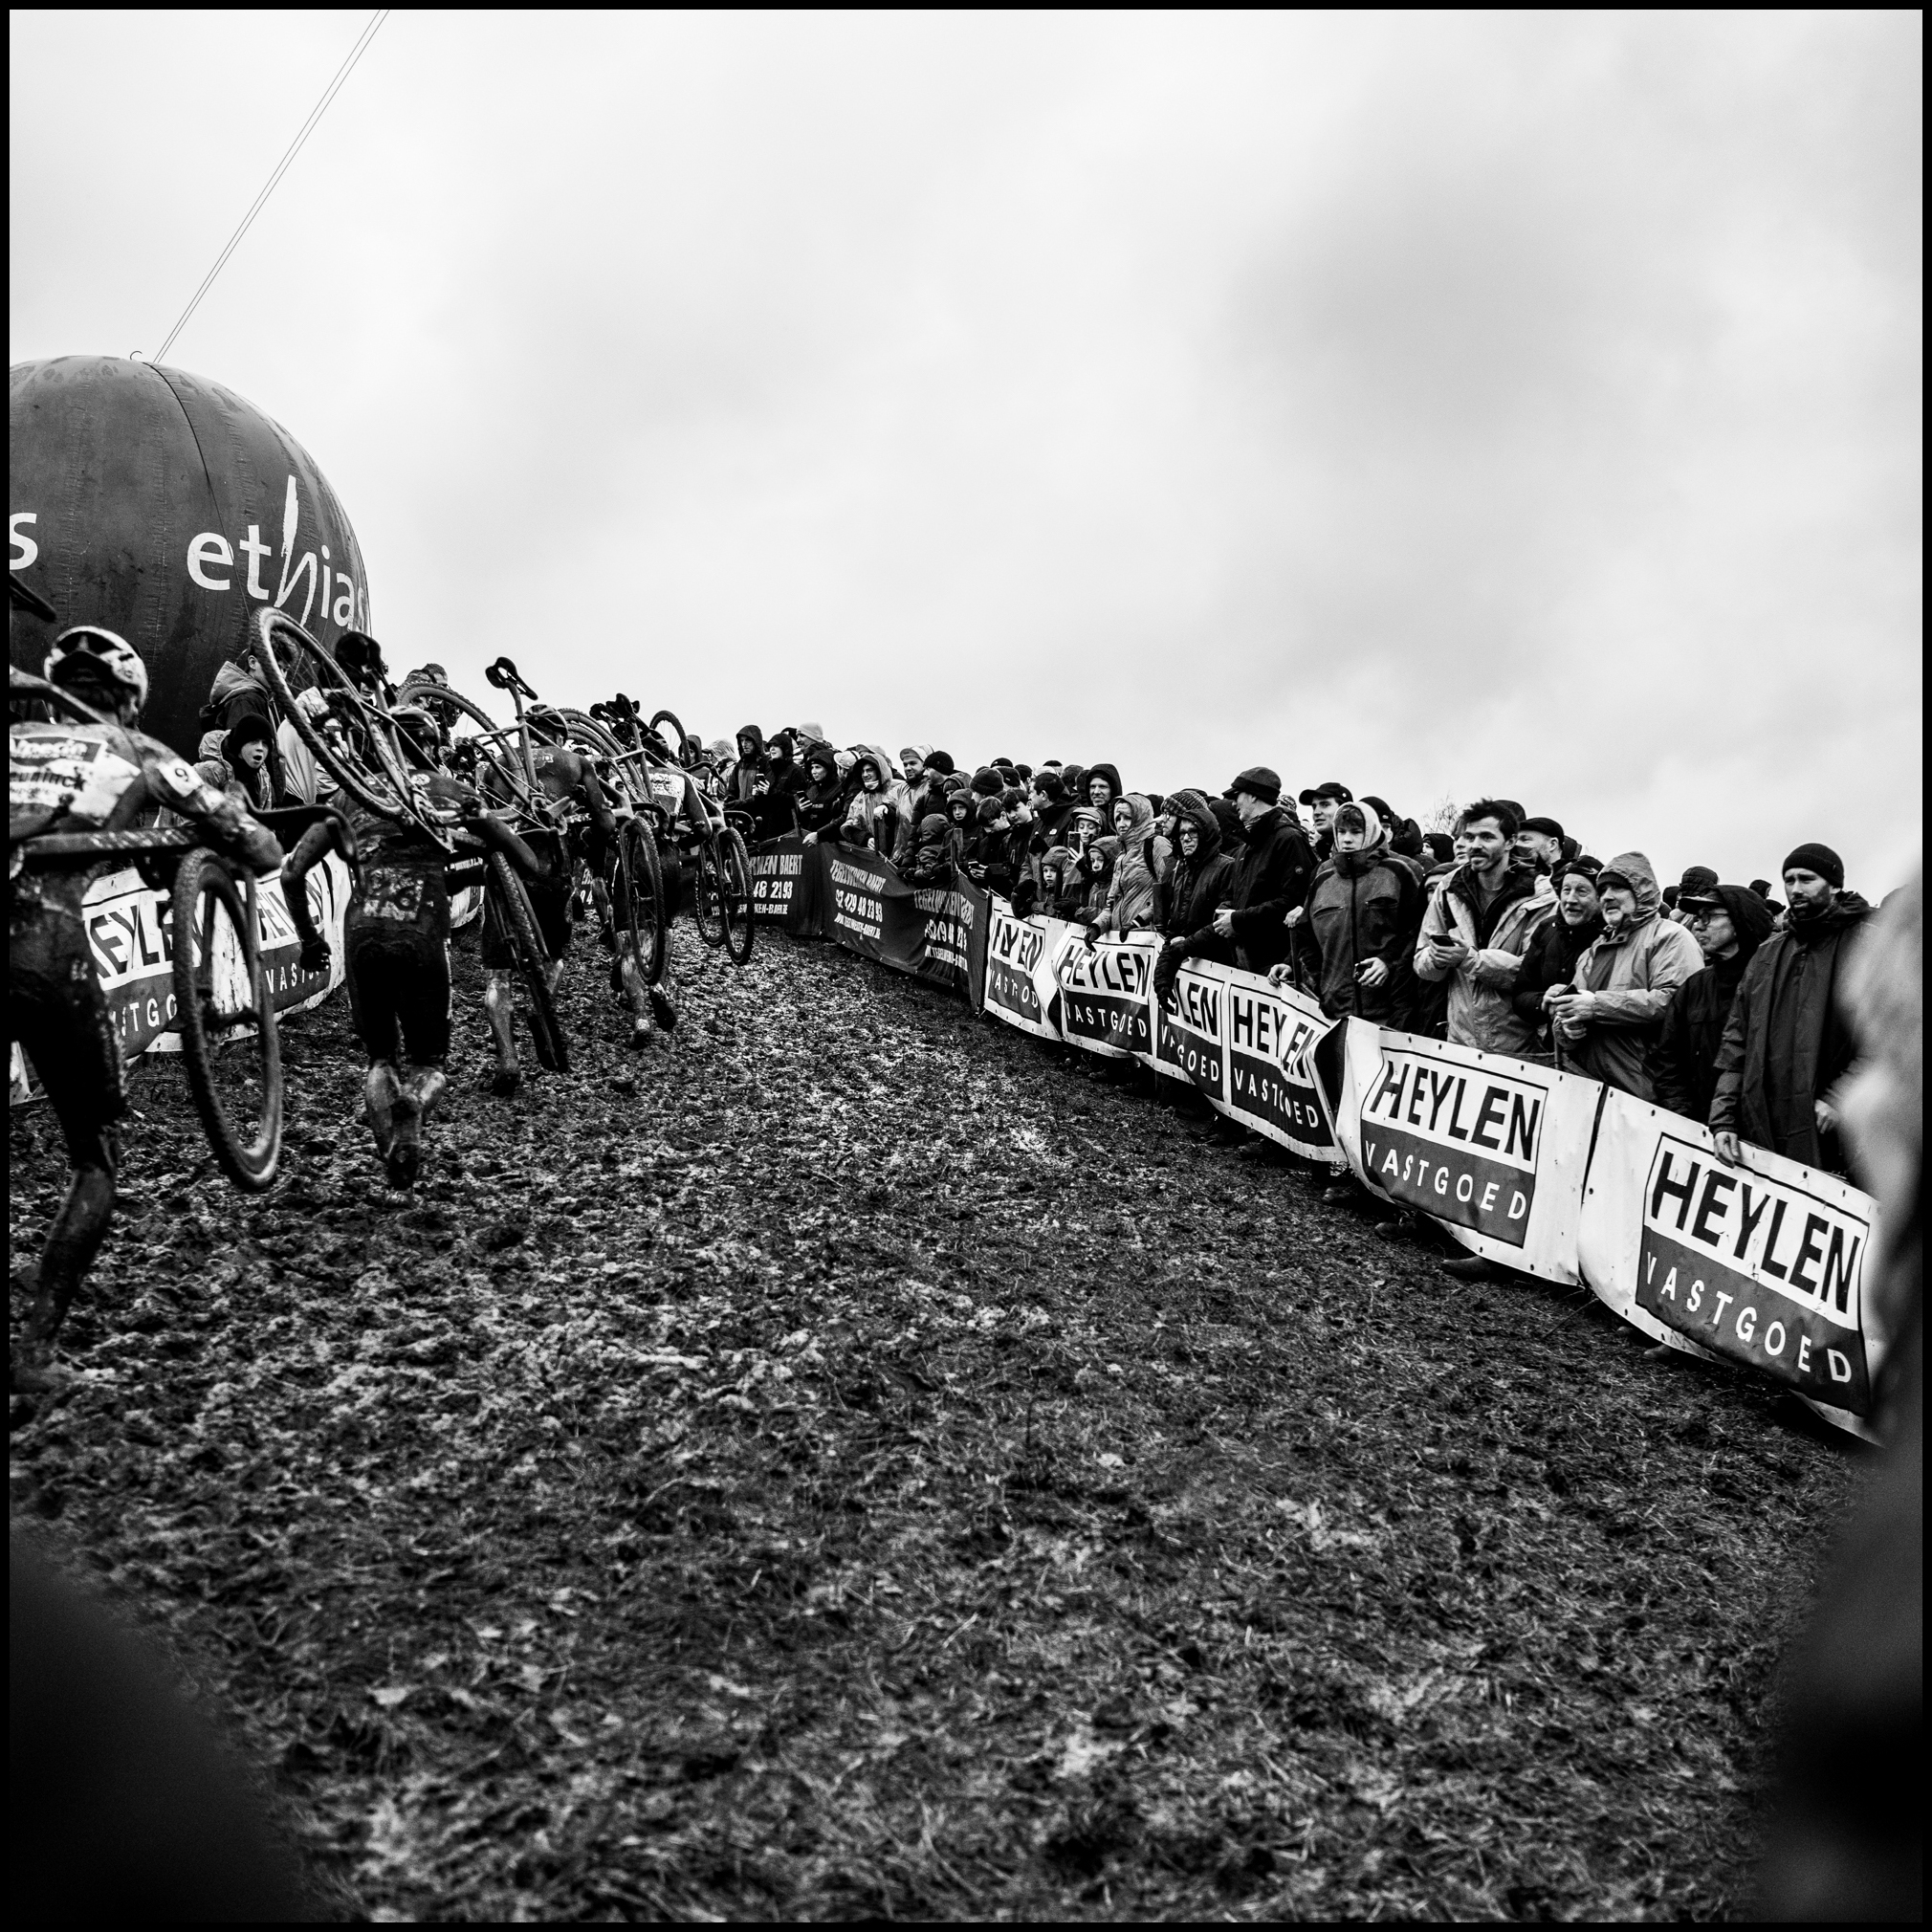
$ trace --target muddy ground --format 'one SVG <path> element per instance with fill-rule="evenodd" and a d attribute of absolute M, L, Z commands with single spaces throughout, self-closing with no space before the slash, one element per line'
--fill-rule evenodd
<path fill-rule="evenodd" d="M 136 1073 L 126 1206 L 67 1350 L 77 1384 L 13 1417 L 14 1516 L 157 1631 L 259 1771 L 330 1912 L 382 1919 L 1304 1916 L 1712 1917 L 1747 1912 L 1776 1658 L 1863 1464 L 1777 1413 L 1772 1391 L 1723 1372 L 1658 1368 L 1590 1299 L 1530 1284 L 1468 1286 L 1332 1205 L 1264 1146 L 1225 1146 L 1207 1120 L 827 947 L 766 937 L 740 973 L 679 932 L 685 1021 L 669 1050 L 629 1054 L 599 975 L 580 961 L 563 998 L 581 1070 L 490 1097 L 473 952 L 459 953 L 459 1045 L 431 1168 L 412 1199 L 388 1192 L 352 1114 L 360 1076 L 341 1001 L 289 1025 L 290 1157 L 274 1193 L 250 1200 L 215 1177 L 170 1062 Z M 14 1120 L 11 1235 L 30 1252 L 55 1199 L 58 1148 L 44 1113 Z"/>

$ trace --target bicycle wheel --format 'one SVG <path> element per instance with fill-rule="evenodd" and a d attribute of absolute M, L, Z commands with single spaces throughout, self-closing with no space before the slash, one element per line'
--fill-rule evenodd
<path fill-rule="evenodd" d="M 426 681 L 406 684 L 399 695 L 398 704 L 439 705 L 459 720 L 466 720 L 477 729 L 465 734 L 457 724 L 450 727 L 452 752 L 470 751 L 477 767 L 475 781 L 491 805 L 508 805 L 531 820 L 543 820 L 543 802 L 528 784 L 520 753 L 515 748 L 521 735 L 516 727 L 499 727 L 485 709 L 447 687 Z"/>
<path fill-rule="evenodd" d="M 698 840 L 693 857 L 692 911 L 701 937 L 710 947 L 718 948 L 724 944 L 727 936 L 723 869 L 723 864 L 715 834 L 708 829 Z"/>
<path fill-rule="evenodd" d="M 618 854 L 622 905 L 614 910 L 618 944 L 630 946 L 648 984 L 660 984 L 666 965 L 669 932 L 669 915 L 660 856 L 648 823 L 641 817 L 625 823 L 620 835 Z"/>
<path fill-rule="evenodd" d="M 722 915 L 725 931 L 725 952 L 734 964 L 742 967 L 750 961 L 754 942 L 753 882 L 747 850 L 738 830 L 729 825 L 718 836 L 717 845 L 721 858 Z"/>
<path fill-rule="evenodd" d="M 280 1150 L 283 1091 L 276 1017 L 261 948 L 253 880 L 247 879 L 245 892 L 226 860 L 204 846 L 187 852 L 176 872 L 172 895 L 172 966 L 177 1023 L 184 1064 L 196 1109 L 217 1162 L 239 1189 L 265 1192 L 276 1178 Z"/>
<path fill-rule="evenodd" d="M 521 878 L 503 854 L 493 850 L 488 857 L 491 889 L 495 892 L 517 962 L 517 976 L 527 997 L 529 1030 L 539 1065 L 554 1072 L 569 1071 L 568 1045 L 556 1012 L 547 974 L 550 960 Z"/>
<path fill-rule="evenodd" d="M 410 817 L 410 792 L 402 757 L 389 735 L 389 721 L 364 695 L 323 648 L 285 612 L 266 607 L 256 613 L 257 654 L 276 704 L 310 752 L 348 795 L 368 809 L 389 818 Z M 317 679 L 317 686 L 367 749 L 367 761 L 329 733 L 324 733 L 298 703 L 283 654 L 293 657 L 296 649 L 304 650 L 324 674 Z M 278 647 L 278 634 L 287 639 Z"/>

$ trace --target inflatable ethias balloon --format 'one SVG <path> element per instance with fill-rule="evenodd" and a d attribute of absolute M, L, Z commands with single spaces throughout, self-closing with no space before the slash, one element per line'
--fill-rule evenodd
<path fill-rule="evenodd" d="M 191 757 L 201 733 L 199 717 L 218 667 L 249 648 L 253 614 L 264 604 L 283 608 L 327 646 L 347 629 L 370 626 L 367 589 L 356 537 L 333 491 L 305 450 L 274 420 L 219 384 L 179 370 L 105 357 L 73 356 L 14 365 L 10 372 L 10 568 L 59 613 L 52 626 L 17 612 L 12 623 L 12 662 L 38 672 L 52 633 L 71 623 L 98 623 L 124 636 L 147 664 L 151 685 L 144 728 Z"/>

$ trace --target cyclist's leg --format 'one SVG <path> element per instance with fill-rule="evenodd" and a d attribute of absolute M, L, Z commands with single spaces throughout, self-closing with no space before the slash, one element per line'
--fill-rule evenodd
<path fill-rule="evenodd" d="M 391 1181 L 406 1186 L 413 1183 L 421 1165 L 421 1129 L 448 1087 L 446 1068 L 450 1030 L 450 983 L 447 936 L 428 930 L 416 934 L 415 960 L 399 1016 L 410 1067 L 395 1109 L 395 1139 L 388 1165 Z"/>
<path fill-rule="evenodd" d="M 390 934 L 394 922 L 367 919 L 352 905 L 344 925 L 344 975 L 349 992 L 353 1021 L 368 1059 L 363 1087 L 363 1110 L 380 1157 L 387 1162 L 394 1140 L 394 1112 L 401 1090 L 401 1077 L 396 1065 L 400 1053 L 399 1004 L 406 977 L 392 955 Z"/>
<path fill-rule="evenodd" d="M 498 1095 L 514 1093 L 521 1081 L 512 1022 L 514 1007 L 510 975 L 515 962 L 514 946 L 493 880 L 486 886 L 485 911 L 480 947 L 485 975 L 484 1010 L 496 1047 L 497 1065 L 492 1085 Z"/>
<path fill-rule="evenodd" d="M 113 1210 L 119 1152 L 113 1124 L 125 1109 L 121 1056 L 106 998 L 99 987 L 84 928 L 77 916 L 49 909 L 14 918 L 11 937 L 10 1035 L 18 1038 L 41 1081 L 64 1136 L 72 1171 L 68 1191 L 44 1244 L 27 1332 L 30 1357 L 41 1356 L 52 1343 L 107 1233 Z"/>

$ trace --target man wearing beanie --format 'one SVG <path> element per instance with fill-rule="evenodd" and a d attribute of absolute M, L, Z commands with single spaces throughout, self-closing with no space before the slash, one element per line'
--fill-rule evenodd
<path fill-rule="evenodd" d="M 1853 1063 L 1855 1045 L 1835 993 L 1858 930 L 1873 910 L 1859 894 L 1843 889 L 1843 862 L 1830 847 L 1811 842 L 1792 850 L 1781 869 L 1789 911 L 1787 927 L 1761 945 L 1742 977 L 1719 1050 L 1709 1121 L 1721 1158 L 1735 1165 L 1741 1139 L 1838 1175 L 1847 1173 L 1834 1093 Z"/>

